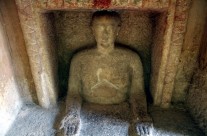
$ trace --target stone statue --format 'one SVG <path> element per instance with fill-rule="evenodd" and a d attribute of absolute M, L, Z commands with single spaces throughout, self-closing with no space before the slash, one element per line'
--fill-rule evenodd
<path fill-rule="evenodd" d="M 83 101 L 104 105 L 110 105 L 122 103 L 127 101 L 130 105 L 131 110 L 133 117 L 133 121 L 136 125 L 136 129 L 138 134 L 149 134 L 149 128 L 152 124 L 152 121 L 147 112 L 147 107 L 146 98 L 143 86 L 144 86 L 143 79 L 143 73 L 142 64 L 138 55 L 134 52 L 130 50 L 121 48 L 115 47 L 114 43 L 119 31 L 120 27 L 121 21 L 120 17 L 118 13 L 113 11 L 98 11 L 93 14 L 91 23 L 93 34 L 95 38 L 97 43 L 97 47 L 93 49 L 89 49 L 78 53 L 74 56 L 72 60 L 70 69 L 69 86 L 67 98 L 66 103 L 66 110 L 67 114 L 63 119 L 61 128 L 64 128 L 65 135 L 78 135 L 80 128 L 81 121 L 80 118 L 80 114 L 82 103 Z"/>

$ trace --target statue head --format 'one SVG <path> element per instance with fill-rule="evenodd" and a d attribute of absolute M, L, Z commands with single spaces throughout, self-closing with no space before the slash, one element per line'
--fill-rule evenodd
<path fill-rule="evenodd" d="M 121 19 L 120 16 L 117 12 L 113 11 L 110 11 L 105 10 L 101 11 L 98 11 L 93 14 L 91 22 L 92 30 L 96 40 L 98 46 L 100 46 L 104 48 L 107 48 L 111 46 L 114 46 L 114 44 L 116 37 L 118 34 L 120 27 L 121 23 Z"/>

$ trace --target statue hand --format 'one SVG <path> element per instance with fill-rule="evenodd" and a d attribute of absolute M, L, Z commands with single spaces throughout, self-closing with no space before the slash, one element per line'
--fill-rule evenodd
<path fill-rule="evenodd" d="M 64 128 L 64 132 L 65 136 L 68 136 L 75 135 L 79 132 L 80 126 L 80 116 L 76 114 L 72 114 L 71 116 L 71 114 L 67 114 L 61 122 L 61 126 L 60 129 Z"/>
<path fill-rule="evenodd" d="M 150 131 L 150 129 L 152 129 L 153 124 L 151 119 L 149 116 L 147 120 L 139 121 L 137 121 L 136 126 L 136 130 L 139 136 L 140 135 L 149 135 Z"/>
<path fill-rule="evenodd" d="M 152 123 L 146 122 L 138 122 L 136 126 L 136 128 L 138 135 L 149 135 L 150 129 L 152 127 Z"/>

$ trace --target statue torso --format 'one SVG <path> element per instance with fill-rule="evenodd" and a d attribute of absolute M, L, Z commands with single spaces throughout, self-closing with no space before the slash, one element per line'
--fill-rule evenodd
<path fill-rule="evenodd" d="M 82 56 L 80 61 L 81 73 L 80 72 L 82 91 L 82 96 L 86 101 L 94 103 L 103 104 L 117 104 L 126 100 L 128 96 L 128 93 L 130 89 L 130 67 L 129 65 L 130 61 L 129 57 L 128 57 L 130 52 L 127 52 L 120 49 L 116 50 L 115 50 L 107 55 L 105 55 L 101 54 L 94 50 L 88 51 L 81 54 L 80 55 Z"/>

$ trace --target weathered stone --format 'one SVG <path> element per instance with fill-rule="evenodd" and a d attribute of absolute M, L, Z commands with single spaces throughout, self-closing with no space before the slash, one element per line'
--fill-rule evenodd
<path fill-rule="evenodd" d="M 91 109 L 91 107 L 87 105 L 84 105 L 82 114 L 83 126 L 81 127 L 81 131 L 80 136 L 91 136 L 91 135 L 95 136 L 99 135 L 100 136 L 120 136 L 124 135 L 125 136 L 129 134 L 128 130 L 129 124 L 126 122 L 129 116 L 129 112 L 122 112 L 125 111 L 124 106 L 120 107 L 116 105 L 109 106 L 104 108 L 99 108 L 99 107 Z M 58 130 L 58 124 L 54 122 L 59 122 L 62 116 L 57 114 L 57 109 L 52 109 L 46 110 L 34 104 L 30 104 L 23 107 L 21 111 L 18 115 L 10 130 L 7 134 L 7 136 L 17 136 L 34 135 L 43 136 L 47 135 L 52 136 L 63 136 L 62 132 Z M 149 110 L 154 122 L 154 128 L 151 134 L 153 136 L 185 136 L 183 135 L 192 136 L 202 136 L 204 135 L 197 126 L 191 118 L 191 116 L 185 110 L 179 109 L 163 109 L 156 107 L 150 107 Z M 64 113 L 65 105 L 64 101 L 60 101 L 59 106 L 59 113 Z M 111 114 L 110 112 L 114 112 L 115 110 L 115 114 Z"/>
<path fill-rule="evenodd" d="M 120 12 L 123 19 L 123 24 L 121 32 L 117 40 L 120 43 L 129 45 L 128 47 L 132 48 L 139 53 L 144 67 L 145 87 L 148 93 L 153 93 L 154 104 L 159 106 L 168 107 L 171 102 L 185 102 L 186 94 L 188 95 L 188 105 L 193 115 L 202 128 L 205 130 L 206 119 L 205 90 L 205 67 L 206 63 L 205 54 L 205 41 L 200 44 L 201 36 L 204 30 L 203 27 L 205 22 L 206 4 L 205 0 L 198 1 L 192 0 L 193 3 L 189 5 L 190 0 L 107 0 L 107 3 L 102 0 L 37 0 L 33 1 L 23 0 L 16 0 L 17 8 L 13 0 L 0 1 L 1 22 L 6 35 L 3 39 L 8 39 L 8 46 L 1 50 L 8 52 L 11 57 L 5 57 L 3 53 L 3 58 L 0 64 L 4 71 L 1 80 L 2 86 L 0 94 L 0 100 L 3 106 L 2 110 L 14 111 L 12 116 L 14 117 L 20 107 L 14 109 L 12 104 L 21 100 L 25 102 L 32 101 L 46 107 L 55 106 L 57 94 L 64 96 L 65 94 L 68 74 L 61 71 L 68 71 L 68 67 L 69 60 L 75 51 L 88 46 L 85 44 L 94 44 L 95 40 L 91 37 L 92 34 L 88 26 L 90 17 L 93 11 L 103 9 L 116 10 Z M 24 33 L 24 38 L 23 38 L 16 10 L 18 10 L 21 25 Z M 9 101 L 9 96 L 14 94 L 15 101 Z M 188 19 L 188 12 L 191 5 L 190 18 Z M 199 64 L 201 69 L 197 69 L 198 65 L 197 59 L 199 57 Z M 7 79 L 3 78 L 8 74 L 11 78 Z M 87 34 L 79 35 L 80 31 Z M 61 86 L 58 91 L 58 81 Z M 10 62 L 9 66 L 4 62 Z M 60 70 L 57 74 L 57 66 Z M 84 24 L 81 27 L 77 24 Z M 10 76 L 8 71 L 12 71 Z M 60 73 L 66 77 L 61 77 Z M 151 90 L 149 92 L 149 86 L 151 86 Z M 11 94 L 10 90 L 15 90 Z M 7 105 L 12 105 L 9 109 Z M 56 80 L 59 75 L 59 81 Z M 30 66 L 28 63 L 29 56 Z M 199 56 L 199 48 L 201 51 Z M 151 78 L 151 83 L 148 82 Z M 57 25 L 59 20 L 59 26 Z M 27 51 L 25 49 L 25 43 Z"/>
<path fill-rule="evenodd" d="M 15 75 L 19 88 L 21 88 L 19 91 L 21 97 L 24 101 L 29 102 L 34 101 L 32 102 L 38 103 L 37 98 L 35 87 L 33 79 L 31 72 L 31 68 L 29 64 L 28 55 L 26 49 L 22 31 L 20 23 L 18 16 L 17 9 L 15 2 L 15 1 L 10 0 L 12 1 L 7 1 L 1 2 L 1 4 L 0 9 L 3 20 L 5 30 L 7 34 L 11 57 L 12 57 L 12 62 L 13 68 Z"/>
<path fill-rule="evenodd" d="M 20 92 L 20 89 L 16 81 L 15 75 L 12 63 L 11 52 L 10 50 L 9 52 L 9 47 L 10 47 L 8 39 L 5 28 L 3 23 L 4 23 L 2 16 L 0 16 L 0 106 L 0 119 L 1 117 L 0 126 L 0 135 L 5 135 L 10 128 L 10 127 L 19 111 L 22 105 L 22 100 L 21 100 L 19 92 Z M 0 6 L 2 3 L 3 2 L 0 2 Z M 0 7 L 1 9 L 1 5 Z"/>
<path fill-rule="evenodd" d="M 189 55 L 190 55 L 194 52 L 190 49 L 192 49 L 194 45 L 196 51 L 196 55 L 193 55 L 194 59 L 192 57 L 188 64 L 192 67 L 191 65 L 195 65 L 193 71 L 194 75 L 193 76 L 190 83 L 191 83 L 188 87 L 187 100 L 186 100 L 189 110 L 193 116 L 195 120 L 207 135 L 207 101 L 206 103 L 207 97 L 207 69 L 206 65 L 207 57 L 207 42 L 206 38 L 207 34 L 207 16 L 205 13 L 205 16 L 201 17 L 198 18 L 197 21 L 193 22 L 194 21 L 188 23 L 192 28 L 188 29 L 192 31 L 193 31 L 192 36 L 193 38 L 189 47 Z M 207 1 L 203 0 L 204 1 L 194 1 L 192 11 L 191 10 L 192 19 L 194 19 L 199 16 L 196 15 L 203 15 L 204 12 L 207 13 Z M 187 71 L 185 68 L 185 73 L 189 72 L 189 73 L 193 72 L 190 70 Z M 198 56 L 198 49 L 197 49 L 200 44 L 199 51 L 200 49 L 199 54 Z M 185 79 L 189 79 L 189 76 L 188 78 Z M 197 60 L 197 62 L 194 61 Z"/>
<path fill-rule="evenodd" d="M 93 12 L 85 12 L 77 11 L 63 12 L 61 11 L 59 12 L 48 13 L 50 14 L 54 14 L 54 24 L 56 32 L 57 38 L 58 51 L 59 71 L 58 75 L 59 77 L 59 87 L 60 85 L 59 97 L 62 97 L 66 95 L 68 76 L 69 63 L 71 58 L 73 54 L 79 50 L 92 47 L 92 45 L 95 45 L 95 40 L 92 33 L 90 26 L 89 28 L 90 23 L 90 19 Z M 131 48 L 139 54 L 141 58 L 144 68 L 145 89 L 149 92 L 150 78 L 150 69 L 151 60 L 150 62 L 151 53 L 150 55 L 152 41 L 153 29 L 153 23 L 152 23 L 157 15 L 153 15 L 152 13 L 144 12 L 139 13 L 135 11 L 120 11 L 122 20 L 122 22 L 119 34 L 117 37 L 116 43 L 120 43 L 129 48 Z M 79 32 L 81 27 L 81 33 Z M 127 27 L 130 25 L 132 27 Z"/>
<path fill-rule="evenodd" d="M 189 92 L 187 96 L 187 106 L 188 106 L 191 113 L 195 119 L 196 121 L 206 134 L 207 134 L 207 125 L 206 127 L 207 121 L 207 106 L 206 102 L 207 96 L 207 90 L 206 92 L 207 87 L 207 83 L 206 79 L 207 75 L 207 71 L 205 68 L 204 70 L 196 69 L 196 73 L 193 77 L 193 81 L 191 86 L 189 90 Z"/>
<path fill-rule="evenodd" d="M 204 12 L 206 12 L 206 5 L 205 1 L 192 1 L 192 4 L 191 9 L 189 13 L 189 16 L 185 38 L 182 48 L 181 56 L 180 56 L 178 65 L 177 66 L 178 68 L 175 79 L 174 91 L 173 92 L 172 101 L 175 103 L 181 102 L 185 102 L 187 93 L 189 88 L 191 84 L 192 77 L 195 72 L 195 70 L 198 66 L 198 61 L 199 51 L 201 44 L 202 33 L 204 32 L 204 28 L 206 20 L 205 19 Z"/>
<path fill-rule="evenodd" d="M 152 121 L 147 112 L 147 107 L 146 98 L 144 90 L 144 81 L 142 64 L 140 59 L 138 55 L 134 52 L 126 48 L 115 47 L 115 41 L 116 37 L 119 33 L 121 22 L 121 18 L 117 12 L 104 11 L 94 12 L 91 23 L 93 34 L 96 40 L 96 47 L 90 49 L 86 49 L 77 53 L 73 58 L 71 64 L 70 69 L 70 73 L 68 86 L 68 93 L 66 101 L 66 114 L 61 124 L 61 128 L 64 128 L 64 132 L 65 136 L 72 135 L 79 135 L 80 131 L 80 126 L 82 126 L 81 115 L 80 115 L 83 103 L 88 103 L 104 105 L 120 105 L 120 108 L 124 102 L 129 103 L 130 107 L 131 114 L 132 114 L 130 123 L 135 126 L 136 130 L 139 135 L 149 134 L 149 130 L 152 126 Z"/>
<path fill-rule="evenodd" d="M 173 28 L 171 40 L 171 45 L 169 50 L 168 59 L 167 58 L 168 62 L 165 70 L 166 71 L 165 78 L 163 89 L 162 101 L 161 103 L 162 107 L 169 107 L 170 105 L 174 87 L 174 81 L 177 71 L 177 65 L 178 65 L 181 52 L 184 39 L 184 35 L 186 31 L 186 27 L 188 16 L 188 11 L 190 7 L 190 4 L 191 0 L 177 0 L 176 3 L 174 18 Z"/>
<path fill-rule="evenodd" d="M 53 99 L 52 96 L 56 96 L 57 89 L 51 90 L 51 88 L 55 88 L 57 87 L 55 78 L 54 73 L 56 68 L 52 67 L 52 65 L 57 63 L 50 62 L 49 55 L 53 56 L 49 48 L 46 48 L 50 45 L 42 46 L 39 45 L 49 44 L 45 42 L 45 38 L 41 39 L 45 32 L 45 30 L 41 32 L 41 23 L 40 19 L 41 17 L 40 13 L 51 10 L 62 9 L 90 9 L 94 8 L 99 9 L 105 8 L 110 9 L 117 9 L 121 8 L 149 10 L 150 9 L 153 13 L 162 12 L 163 17 L 163 21 L 159 21 L 163 24 L 156 24 L 162 26 L 161 28 L 163 32 L 158 34 L 154 39 L 159 40 L 152 42 L 153 46 L 157 45 L 156 48 L 152 47 L 152 60 L 157 61 L 152 65 L 151 86 L 151 92 L 153 93 L 154 103 L 159 106 L 162 103 L 167 106 L 170 104 L 174 85 L 174 78 L 176 74 L 177 68 L 178 59 L 180 55 L 180 49 L 172 49 L 171 45 L 175 45 L 181 47 L 185 30 L 186 22 L 188 15 L 189 1 L 178 0 L 174 0 L 170 2 L 165 0 L 143 0 L 111 1 L 111 3 L 107 3 L 107 7 L 99 7 L 98 5 L 94 7 L 94 1 L 58 0 L 60 1 L 35 1 L 31 3 L 27 1 L 17 0 L 17 4 L 19 7 L 19 13 L 23 30 L 26 36 L 25 37 L 28 51 L 30 55 L 31 69 L 32 69 L 35 82 L 39 98 L 40 103 L 46 103 L 46 99 L 52 103 Z M 45 101 L 40 100 L 42 96 L 43 96 L 41 89 L 50 91 L 47 91 L 53 95 L 49 95 L 51 98 L 44 97 Z M 164 84 L 166 77 L 173 82 Z M 100 2 L 95 4 L 103 5 L 104 1 L 98 1 Z M 44 86 L 44 81 L 48 81 L 48 85 Z M 41 65 L 43 61 L 48 63 L 45 65 Z M 37 44 L 38 49 L 34 48 Z M 27 26 L 33 26 L 31 31 L 30 29 L 32 28 Z M 157 52 L 160 55 L 157 58 Z M 173 66 L 173 70 L 169 66 Z M 147 54 L 147 59 L 149 58 Z M 173 62 L 168 60 L 173 60 Z M 32 35 L 36 35 L 32 37 Z"/>
<path fill-rule="evenodd" d="M 153 96 L 155 105 L 161 105 L 163 96 L 164 90 L 163 90 L 166 72 L 167 63 L 169 62 L 168 59 L 171 43 L 171 39 L 173 28 L 174 19 L 175 5 L 175 1 L 172 1 L 172 2 L 168 10 L 168 15 L 164 14 L 159 18 L 158 22 L 157 26 L 158 24 L 157 30 L 155 36 L 154 35 L 155 41 L 153 45 L 152 43 L 152 66 L 151 89 Z M 166 95 L 167 97 L 169 96 L 167 95 Z"/>
<path fill-rule="evenodd" d="M 19 0 L 21 1 L 17 1 L 19 15 L 26 43 L 27 50 L 29 57 L 32 73 L 34 80 L 39 104 L 46 108 L 50 108 L 51 107 L 56 106 L 57 92 L 57 84 L 55 76 L 56 76 L 56 67 L 55 69 L 56 64 L 50 56 L 53 56 L 53 49 L 49 47 L 51 46 L 55 47 L 51 44 L 54 42 L 48 42 L 47 38 L 43 36 L 48 36 L 45 30 L 47 28 L 41 29 L 41 26 L 44 20 L 40 22 L 41 18 L 41 14 L 37 14 L 36 11 L 39 10 L 34 8 L 34 4 L 30 1 L 23 1 Z"/>

